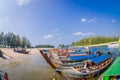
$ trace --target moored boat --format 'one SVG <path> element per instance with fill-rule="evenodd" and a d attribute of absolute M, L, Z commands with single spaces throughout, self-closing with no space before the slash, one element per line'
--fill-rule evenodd
<path fill-rule="evenodd" d="M 57 70 L 55 71 L 62 73 L 60 72 L 64 73 L 70 77 L 77 78 L 85 78 L 83 79 L 91 78 L 88 76 L 93 76 L 93 77 L 99 74 L 100 74 L 100 72 L 105 70 L 111 63 L 113 59 L 111 55 L 109 53 L 107 54 L 103 54 L 99 56 L 87 59 L 88 60 L 83 60 L 83 62 L 78 64 L 78 65 L 66 67 L 67 66 L 61 66 L 63 67 L 54 64 L 54 63 L 50 58 L 52 57 L 48 57 L 48 55 L 42 52 L 44 51 L 40 50 L 40 52 L 44 58 L 54 70 Z M 74 61 L 73 64 L 75 63 Z"/>
<path fill-rule="evenodd" d="M 57 69 L 57 66 L 53 64 L 53 63 L 48 56 L 48 55 L 41 50 L 39 50 L 41 54 L 46 61 L 53 69 Z M 56 71 L 58 74 L 62 75 L 61 71 Z"/>
<path fill-rule="evenodd" d="M 63 72 L 69 76 L 75 78 L 82 78 L 87 79 L 91 77 L 89 76 L 93 76 L 93 77 L 99 74 L 100 74 L 100 72 L 105 70 L 105 68 L 107 68 L 111 63 L 113 59 L 111 56 L 112 55 L 106 54 L 99 56 L 95 58 L 90 59 L 89 61 L 84 63 L 84 65 L 77 66 L 73 67 L 65 67 L 62 69 L 58 69 L 58 70 Z"/>
<path fill-rule="evenodd" d="M 78 50 L 75 52 L 67 52 L 66 55 L 68 56 L 62 56 L 58 54 L 60 53 L 52 53 L 50 50 L 49 52 L 51 56 L 52 56 L 51 61 L 57 65 L 60 65 L 65 67 L 66 65 L 66 67 L 69 66 L 76 66 L 81 64 L 85 61 L 84 60 L 86 61 L 92 58 L 97 57 L 98 52 L 94 52 L 96 51 L 92 52 L 93 51 L 89 52 L 91 53 L 87 52 L 88 51 L 84 48 L 83 47 L 80 51 L 80 48 L 78 52 Z M 97 51 L 97 49 L 95 50 Z"/>

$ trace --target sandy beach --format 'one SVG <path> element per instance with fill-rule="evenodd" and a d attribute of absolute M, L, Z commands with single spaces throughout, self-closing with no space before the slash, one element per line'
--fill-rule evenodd
<path fill-rule="evenodd" d="M 0 66 L 6 64 L 14 62 L 15 64 L 15 62 L 26 61 L 24 60 L 30 56 L 33 56 L 30 54 L 39 54 L 39 53 L 38 49 L 28 49 L 28 51 L 31 50 L 31 51 L 28 55 L 20 53 L 18 53 L 14 52 L 12 48 L 0 48 L 0 50 L 2 50 L 5 54 L 2 55 L 7 59 L 1 58 L 0 59 Z"/>
<path fill-rule="evenodd" d="M 6 54 L 2 55 L 5 57 L 3 58 L 0 57 L 0 70 L 2 70 L 8 73 L 10 80 L 49 80 L 53 79 L 51 77 L 54 75 L 50 74 L 54 72 L 50 71 L 49 70 L 49 66 L 46 62 L 42 57 L 38 50 L 39 49 L 27 49 L 32 51 L 28 54 L 23 54 L 14 52 L 13 49 L 9 48 L 0 48 L 0 50 L 1 50 Z"/>

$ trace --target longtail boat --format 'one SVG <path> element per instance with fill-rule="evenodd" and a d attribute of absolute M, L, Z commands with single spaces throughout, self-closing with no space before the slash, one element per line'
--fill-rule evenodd
<path fill-rule="evenodd" d="M 48 55 L 41 50 L 39 50 L 41 54 L 46 61 L 58 74 L 66 80 L 69 80 L 66 76 L 65 77 L 61 71 L 60 71 L 55 70 L 57 69 L 56 65 L 53 64 L 53 63 L 48 56 Z"/>
<path fill-rule="evenodd" d="M 53 63 L 48 56 L 48 55 L 41 50 L 39 50 L 41 54 L 46 61 L 53 69 L 57 69 L 56 65 L 53 64 Z M 62 74 L 61 71 L 57 71 L 58 74 L 59 72 L 60 76 Z"/>
<path fill-rule="evenodd" d="M 82 78 L 86 79 L 90 79 L 90 76 L 94 76 L 93 77 L 100 74 L 100 72 L 105 71 L 103 70 L 107 70 L 106 69 L 111 63 L 113 59 L 109 54 L 105 54 L 103 55 L 102 55 L 98 57 L 90 59 L 90 61 L 86 62 L 82 65 L 77 66 L 73 67 L 75 66 L 71 67 L 65 67 L 61 69 L 58 69 L 58 71 L 62 71 L 69 76 L 74 78 L 78 78 L 82 79 Z"/>
<path fill-rule="evenodd" d="M 67 56 L 62 56 L 58 54 L 60 53 L 52 53 L 50 50 L 49 53 L 50 54 L 52 58 L 50 58 L 52 62 L 58 65 L 65 66 L 63 67 L 68 66 L 74 66 L 82 64 L 84 61 L 85 59 L 87 62 L 88 59 L 93 58 L 97 56 L 97 54 L 91 53 L 90 54 L 86 53 L 84 52 L 86 51 L 80 51 L 69 53 L 67 53 Z"/>
<path fill-rule="evenodd" d="M 26 49 L 15 49 L 15 47 L 13 51 L 19 53 L 25 54 L 29 54 L 31 51 L 32 50 L 28 51 L 24 50 Z"/>
<path fill-rule="evenodd" d="M 63 50 L 59 49 L 55 49 L 59 56 L 68 56 L 68 55 L 72 56 L 76 56 L 87 55 L 86 50 L 86 48 L 82 47 L 83 48 L 75 49 L 61 49 Z"/>
<path fill-rule="evenodd" d="M 89 60 L 84 60 L 84 62 L 80 65 L 68 67 L 59 67 L 54 64 L 55 63 L 51 61 L 50 57 L 47 57 L 49 56 L 41 51 L 40 52 L 44 58 L 49 64 L 50 66 L 58 72 L 60 72 L 64 73 L 70 77 L 75 78 L 81 78 L 79 79 L 83 78 L 86 79 L 91 77 L 89 76 L 95 76 L 99 74 L 100 74 L 100 72 L 105 70 L 111 63 L 113 59 L 111 55 L 107 54 L 103 54 L 103 55 L 92 58 L 89 58 Z"/>

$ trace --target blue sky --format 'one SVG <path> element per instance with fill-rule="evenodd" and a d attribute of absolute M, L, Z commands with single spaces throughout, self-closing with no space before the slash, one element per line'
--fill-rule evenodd
<path fill-rule="evenodd" d="M 54 45 L 63 44 L 70 44 L 74 41 L 77 41 L 85 37 L 96 36 L 116 36 L 120 34 L 120 4 L 119 6 L 120 1 L 118 0 L 70 0 L 0 0 L 0 32 L 4 31 L 5 33 L 10 32 L 15 32 L 13 33 L 18 34 L 21 36 L 25 36 L 31 41 L 32 45 L 43 44 L 50 44 Z"/>

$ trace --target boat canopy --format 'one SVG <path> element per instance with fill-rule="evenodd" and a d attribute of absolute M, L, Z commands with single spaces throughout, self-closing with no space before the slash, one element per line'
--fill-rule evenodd
<path fill-rule="evenodd" d="M 99 48 L 92 48 L 92 52 L 96 52 L 98 49 Z"/>
<path fill-rule="evenodd" d="M 110 55 L 108 54 L 103 54 L 103 55 L 93 58 L 89 59 L 92 61 L 96 64 L 99 64 L 109 58 L 110 58 Z"/>
<path fill-rule="evenodd" d="M 69 57 L 72 61 L 76 61 L 81 60 L 90 59 L 96 57 L 96 54 L 88 54 L 90 55 L 78 56 L 69 56 Z"/>
<path fill-rule="evenodd" d="M 120 55 L 110 67 L 103 75 L 103 77 L 107 76 L 105 77 L 110 76 L 118 76 L 119 75 L 120 77 Z"/>
<path fill-rule="evenodd" d="M 78 52 L 72 52 L 68 54 L 83 54 L 85 52 L 76 51 Z"/>
<path fill-rule="evenodd" d="M 82 47 L 83 48 L 76 49 L 76 51 L 75 52 L 71 52 L 68 54 L 84 54 L 86 52 L 86 48 Z"/>

